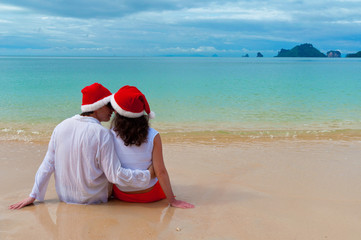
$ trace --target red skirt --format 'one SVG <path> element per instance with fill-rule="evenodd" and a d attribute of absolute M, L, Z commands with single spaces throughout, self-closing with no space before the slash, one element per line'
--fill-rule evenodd
<path fill-rule="evenodd" d="M 166 197 L 158 181 L 150 191 L 145 193 L 134 194 L 130 194 L 122 191 L 117 188 L 116 185 L 113 185 L 113 193 L 114 197 L 120 200 L 128 202 L 143 203 L 148 203 L 158 201 L 166 198 Z"/>

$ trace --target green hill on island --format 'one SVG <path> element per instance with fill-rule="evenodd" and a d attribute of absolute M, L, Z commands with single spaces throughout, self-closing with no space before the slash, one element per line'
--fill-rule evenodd
<path fill-rule="evenodd" d="M 312 44 L 306 43 L 304 44 L 303 44 L 296 46 L 290 50 L 282 49 L 281 49 L 276 57 L 326 57 L 326 55 L 320 52 L 318 49 L 314 48 Z"/>
<path fill-rule="evenodd" d="M 347 54 L 346 57 L 351 58 L 360 58 L 361 56 L 361 51 L 358 51 L 360 52 L 349 54 Z"/>

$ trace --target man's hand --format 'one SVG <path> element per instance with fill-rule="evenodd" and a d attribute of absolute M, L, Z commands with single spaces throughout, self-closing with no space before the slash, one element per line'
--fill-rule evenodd
<path fill-rule="evenodd" d="M 151 177 L 151 179 L 155 178 L 156 176 L 154 170 L 153 164 L 152 163 L 148 169 L 150 173 Z"/>
<path fill-rule="evenodd" d="M 35 198 L 29 197 L 17 203 L 13 204 L 9 206 L 9 209 L 15 210 L 16 209 L 20 209 L 28 205 L 32 204 L 35 200 Z"/>

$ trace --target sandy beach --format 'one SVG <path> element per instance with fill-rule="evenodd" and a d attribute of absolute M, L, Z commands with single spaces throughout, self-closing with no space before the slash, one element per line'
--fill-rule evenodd
<path fill-rule="evenodd" d="M 2 141 L 0 145 L 0 239 L 140 239 L 247 239 L 252 240 L 265 239 L 269 240 L 292 239 L 359 239 L 361 235 L 361 214 L 359 210 L 361 205 L 361 141 L 357 140 L 346 141 L 340 140 L 293 140 L 247 141 L 225 144 L 189 142 L 174 142 L 165 140 L 164 151 L 166 165 L 170 175 L 173 189 L 178 199 L 185 200 L 195 204 L 196 208 L 187 210 L 170 208 L 165 201 L 148 204 L 135 204 L 112 200 L 107 204 L 95 205 L 70 205 L 58 201 L 53 180 L 49 184 L 45 203 L 37 203 L 18 211 L 7 210 L 8 205 L 24 198 L 30 193 L 36 171 L 47 149 L 47 144 Z"/>

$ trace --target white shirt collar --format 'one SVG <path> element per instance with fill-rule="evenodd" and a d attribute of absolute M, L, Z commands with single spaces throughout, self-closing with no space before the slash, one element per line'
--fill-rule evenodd
<path fill-rule="evenodd" d="M 100 121 L 97 119 L 93 117 L 87 116 L 82 116 L 78 114 L 78 115 L 73 116 L 73 118 L 79 121 L 88 122 L 92 122 L 100 124 Z"/>

